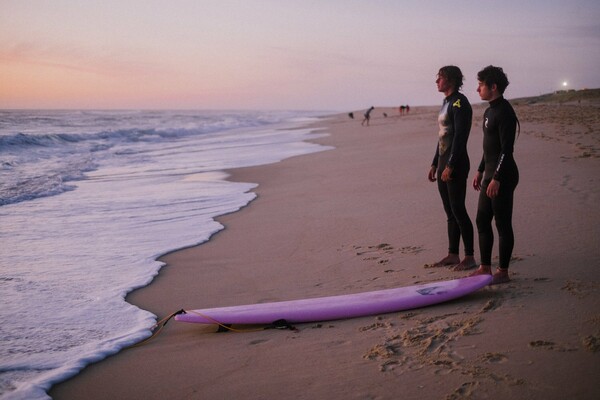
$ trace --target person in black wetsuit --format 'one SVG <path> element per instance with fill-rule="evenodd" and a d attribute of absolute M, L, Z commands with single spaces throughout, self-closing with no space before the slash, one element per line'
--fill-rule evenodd
<path fill-rule="evenodd" d="M 507 77 L 501 67 L 488 66 L 478 73 L 478 92 L 482 100 L 489 101 L 489 106 L 484 113 L 483 130 L 483 156 L 473 183 L 474 190 L 480 191 L 476 222 L 478 230 L 481 255 L 481 266 L 471 275 L 484 274 L 491 274 L 491 256 L 494 239 L 492 221 L 494 217 L 499 239 L 499 266 L 493 276 L 492 284 L 504 283 L 509 281 L 508 269 L 514 244 L 514 235 L 512 225 L 513 195 L 519 180 L 519 172 L 513 156 L 514 143 L 518 124 L 518 120 L 514 109 L 503 96 L 505 90 L 509 83 Z"/>
<path fill-rule="evenodd" d="M 369 125 L 370 118 L 370 114 L 374 109 L 374 108 L 372 105 L 364 114 L 364 118 L 360 125 L 362 125 L 364 126 L 365 122 L 368 127 Z"/>
<path fill-rule="evenodd" d="M 447 227 L 449 243 L 448 255 L 437 263 L 433 267 L 452 266 L 454 270 L 467 270 L 477 266 L 474 256 L 474 240 L 473 225 L 465 207 L 465 201 L 468 175 L 470 167 L 470 163 L 467 151 L 467 144 L 472 122 L 472 108 L 467 98 L 459 91 L 463 83 L 463 74 L 457 66 L 445 66 L 439 70 L 436 82 L 438 90 L 446 96 L 438 117 L 440 129 L 438 142 L 428 177 L 431 182 L 437 181 L 439 191 L 447 218 Z M 461 262 L 459 254 L 459 247 L 461 235 L 464 243 L 465 257 Z"/>

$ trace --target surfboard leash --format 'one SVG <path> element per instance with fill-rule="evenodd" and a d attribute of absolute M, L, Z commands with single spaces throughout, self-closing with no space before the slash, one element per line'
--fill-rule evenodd
<path fill-rule="evenodd" d="M 133 345 L 129 346 L 124 349 L 127 349 L 137 347 L 147 343 L 148 342 L 153 339 L 160 334 L 162 330 L 172 318 L 173 318 L 177 315 L 184 314 L 187 312 L 182 309 L 175 312 L 162 319 L 154 324 L 150 329 L 152 333 L 151 336 Z"/>
<path fill-rule="evenodd" d="M 171 319 L 178 315 L 183 314 L 190 313 L 198 315 L 212 322 L 213 324 L 218 326 L 217 332 L 224 332 L 229 331 L 239 333 L 257 332 L 269 329 L 277 329 L 281 330 L 285 329 L 294 331 L 298 330 L 285 320 L 281 319 L 261 328 L 251 329 L 237 329 L 232 327 L 231 325 L 222 323 L 211 317 L 193 310 L 186 310 L 182 309 L 173 313 L 172 313 L 154 324 L 150 329 L 152 333 L 151 336 L 133 345 L 124 348 L 124 350 L 141 346 L 158 336 Z"/>
<path fill-rule="evenodd" d="M 260 329 L 246 329 L 242 330 L 233 328 L 231 325 L 222 323 L 213 318 L 209 316 L 193 310 L 185 310 L 184 313 L 188 313 L 195 314 L 205 319 L 210 321 L 214 324 L 218 326 L 218 332 L 223 332 L 228 331 L 240 333 L 255 332 L 264 330 L 264 328 Z"/>
<path fill-rule="evenodd" d="M 218 332 L 231 331 L 241 333 L 256 332 L 269 329 L 277 329 L 282 330 L 286 329 L 288 330 L 297 331 L 297 328 L 291 325 L 288 321 L 284 319 L 280 319 L 273 322 L 261 328 L 253 329 L 243 329 L 243 330 L 232 328 L 231 324 L 225 324 L 207 315 L 201 313 L 194 310 L 188 310 L 183 313 L 190 313 L 195 314 L 210 321 L 215 324 L 219 326 Z"/>

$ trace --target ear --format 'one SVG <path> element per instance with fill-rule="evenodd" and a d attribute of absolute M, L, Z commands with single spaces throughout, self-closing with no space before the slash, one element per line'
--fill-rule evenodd
<path fill-rule="evenodd" d="M 498 92 L 498 89 L 497 84 L 493 83 L 495 84 L 492 84 L 490 88 L 492 92 Z"/>

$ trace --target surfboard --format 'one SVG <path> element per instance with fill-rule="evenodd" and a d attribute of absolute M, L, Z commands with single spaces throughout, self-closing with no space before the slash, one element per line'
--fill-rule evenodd
<path fill-rule="evenodd" d="M 489 274 L 463 278 L 368 292 L 297 300 L 192 310 L 176 316 L 175 321 L 205 324 L 269 324 L 281 320 L 291 323 L 316 322 L 351 318 L 395 312 L 423 307 L 448 301 L 467 295 L 490 284 L 492 279 Z"/>

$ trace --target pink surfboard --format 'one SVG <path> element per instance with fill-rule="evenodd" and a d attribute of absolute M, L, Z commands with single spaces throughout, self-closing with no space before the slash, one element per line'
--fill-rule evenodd
<path fill-rule="evenodd" d="M 326 297 L 286 301 L 204 309 L 190 310 L 175 317 L 176 321 L 205 324 L 270 324 L 279 320 L 284 320 L 289 323 L 313 322 L 351 318 L 388 313 L 418 308 L 448 301 L 464 296 L 490 284 L 492 279 L 491 275 L 481 275 L 471 277 L 376 291 Z"/>

